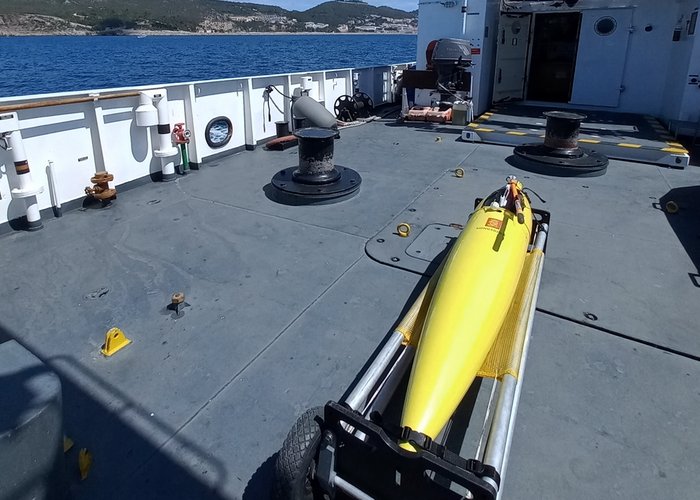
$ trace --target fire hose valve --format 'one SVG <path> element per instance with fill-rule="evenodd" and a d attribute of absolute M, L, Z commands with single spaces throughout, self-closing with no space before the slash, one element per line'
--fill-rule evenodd
<path fill-rule="evenodd" d="M 189 129 L 185 129 L 185 123 L 176 123 L 173 129 L 173 139 L 175 144 L 189 144 L 191 135 L 191 131 Z"/>
<path fill-rule="evenodd" d="M 176 123 L 173 129 L 172 135 L 174 144 L 180 147 L 182 158 L 182 164 L 179 170 L 180 175 L 185 175 L 189 169 L 189 158 L 186 145 L 190 143 L 191 131 L 185 128 L 185 123 Z"/>

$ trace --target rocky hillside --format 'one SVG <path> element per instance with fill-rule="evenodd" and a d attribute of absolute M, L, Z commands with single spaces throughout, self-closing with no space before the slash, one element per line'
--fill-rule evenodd
<path fill-rule="evenodd" d="M 46 15 L 30 14 L 0 14 L 0 36 L 11 35 L 55 34 L 66 35 L 82 35 L 94 33 L 93 27 L 87 25 L 68 21 L 60 17 Z"/>
<path fill-rule="evenodd" d="M 167 31 L 201 33 L 292 32 L 390 32 L 412 33 L 417 29 L 417 12 L 411 13 L 387 7 L 374 7 L 358 1 L 338 0 L 324 3 L 305 11 L 289 11 L 279 7 L 259 4 L 211 0 L 2 0 L 3 5 L 0 11 L 0 35 L 57 34 L 111 34 Z"/>

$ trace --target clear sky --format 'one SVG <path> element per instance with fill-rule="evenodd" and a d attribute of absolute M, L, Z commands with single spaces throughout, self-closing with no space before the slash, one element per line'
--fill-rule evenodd
<path fill-rule="evenodd" d="M 326 0 L 237 0 L 240 1 L 248 1 L 252 3 L 275 5 L 282 7 L 288 10 L 305 10 L 324 2 Z M 400 9 L 407 11 L 412 11 L 418 8 L 418 0 L 368 0 L 367 3 L 376 6 L 387 6 Z"/>

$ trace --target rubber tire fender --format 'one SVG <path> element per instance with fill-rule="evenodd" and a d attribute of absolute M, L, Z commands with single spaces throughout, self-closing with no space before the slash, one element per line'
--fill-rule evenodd
<path fill-rule="evenodd" d="M 311 500 L 322 499 L 323 495 L 315 494 L 311 481 L 314 472 L 322 434 L 317 418 L 323 418 L 323 407 L 315 407 L 305 411 L 297 420 L 287 436 L 275 462 L 272 500 Z"/>

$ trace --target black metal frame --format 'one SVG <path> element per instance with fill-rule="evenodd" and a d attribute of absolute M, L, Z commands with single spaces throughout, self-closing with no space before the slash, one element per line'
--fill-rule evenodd
<path fill-rule="evenodd" d="M 324 421 L 320 423 L 323 435 L 315 477 L 319 487 L 332 498 L 345 498 L 335 486 L 335 476 L 339 477 L 374 498 L 384 500 L 462 500 L 464 495 L 449 488 L 450 481 L 469 490 L 475 500 L 495 500 L 497 496 L 496 487 L 476 474 L 426 450 L 414 452 L 401 449 L 381 426 L 368 420 L 358 413 L 334 402 L 329 402 L 324 408 Z M 348 425 L 365 435 L 364 441 L 346 430 Z"/>

